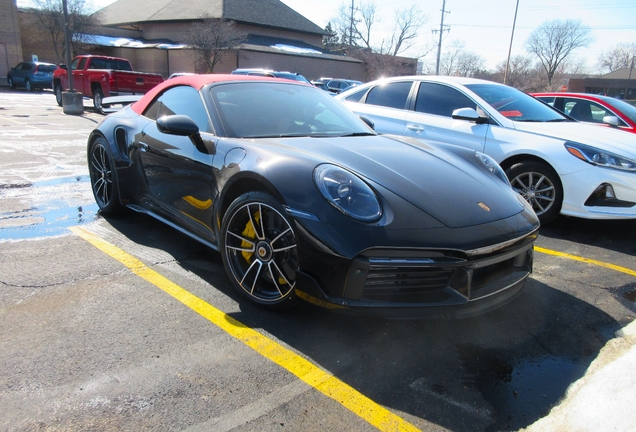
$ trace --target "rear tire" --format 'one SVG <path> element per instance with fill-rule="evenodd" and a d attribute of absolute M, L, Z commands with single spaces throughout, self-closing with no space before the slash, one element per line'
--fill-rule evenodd
<path fill-rule="evenodd" d="M 89 170 L 92 190 L 95 200 L 103 214 L 115 217 L 126 215 L 126 209 L 121 203 L 119 197 L 119 188 L 114 161 L 107 142 L 104 138 L 99 137 L 94 140 L 89 149 L 88 160 Z"/>
<path fill-rule="evenodd" d="M 95 109 L 97 112 L 102 113 L 102 103 L 104 96 L 103 92 L 102 92 L 101 88 L 95 88 L 93 92 L 93 105 Z"/>
<path fill-rule="evenodd" d="M 530 203 L 542 224 L 547 224 L 556 218 L 560 213 L 563 200 L 563 190 L 561 182 L 557 173 L 548 165 L 542 162 L 530 161 L 523 161 L 512 166 L 506 170 L 506 174 L 514 190 Z"/>

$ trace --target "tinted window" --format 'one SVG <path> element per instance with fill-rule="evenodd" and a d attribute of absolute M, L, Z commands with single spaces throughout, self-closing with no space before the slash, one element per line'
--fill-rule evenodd
<path fill-rule="evenodd" d="M 412 84 L 409 80 L 408 82 L 394 82 L 374 87 L 368 94 L 366 100 L 366 104 L 376 105 L 381 106 L 400 109 L 405 109 L 407 100 Z"/>
<path fill-rule="evenodd" d="M 81 58 L 78 68 L 80 70 L 84 70 L 86 66 L 87 60 L 87 58 L 85 57 L 83 58 Z"/>
<path fill-rule="evenodd" d="M 58 68 L 54 65 L 44 65 L 40 64 L 42 65 L 38 65 L 38 71 L 45 72 L 52 72 L 56 70 Z"/>
<path fill-rule="evenodd" d="M 79 62 L 80 60 L 81 59 L 77 58 L 73 60 L 71 64 L 71 70 L 76 70 Z"/>
<path fill-rule="evenodd" d="M 32 69 L 33 67 L 31 64 L 27 63 L 23 63 L 21 70 L 26 71 L 28 71 Z"/>
<path fill-rule="evenodd" d="M 457 90 L 442 84 L 428 83 L 420 83 L 415 109 L 416 111 L 424 113 L 450 117 L 455 109 L 466 108 L 471 108 L 476 109 L 477 104 L 465 95 Z"/>
<path fill-rule="evenodd" d="M 367 89 L 362 89 L 362 90 L 355 92 L 349 96 L 344 99 L 348 102 L 355 102 L 355 103 L 359 102 L 362 97 L 367 91 Z"/>
<path fill-rule="evenodd" d="M 194 121 L 202 132 L 210 132 L 208 116 L 203 103 L 199 94 L 196 90 L 188 86 L 178 86 L 170 88 L 166 91 L 153 102 L 152 102 L 143 115 L 149 118 L 155 120 L 163 116 L 179 114 L 180 115 L 186 115 Z"/>

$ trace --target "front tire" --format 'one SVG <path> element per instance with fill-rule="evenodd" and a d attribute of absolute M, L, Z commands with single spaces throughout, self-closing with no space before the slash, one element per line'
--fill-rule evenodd
<path fill-rule="evenodd" d="M 262 307 L 273 310 L 285 310 L 295 306 L 298 302 L 295 291 L 299 252 L 295 233 L 280 203 L 269 194 L 261 192 L 250 192 L 239 197 L 230 206 L 224 216 L 221 231 L 221 252 L 225 269 L 235 288 L 243 296 Z"/>
<path fill-rule="evenodd" d="M 110 216 L 121 216 L 125 214 L 125 208 L 121 203 L 119 199 L 119 188 L 116 174 L 114 161 L 107 143 L 104 138 L 98 137 L 92 143 L 89 150 L 89 170 L 92 190 L 95 200 L 103 214 Z"/>
<path fill-rule="evenodd" d="M 558 175 L 551 167 L 544 163 L 532 161 L 525 161 L 512 165 L 506 172 L 506 173 L 514 190 L 523 196 L 530 204 L 540 220 L 541 224 L 546 224 L 557 218 L 561 210 L 563 199 L 563 189 Z"/>
<path fill-rule="evenodd" d="M 62 89 L 61 85 L 56 83 L 54 86 L 54 92 L 58 106 L 62 107 L 63 106 L 62 97 Z"/>

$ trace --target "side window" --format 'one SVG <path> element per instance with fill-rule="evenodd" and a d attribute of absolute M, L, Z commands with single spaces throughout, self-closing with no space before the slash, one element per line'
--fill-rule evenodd
<path fill-rule="evenodd" d="M 86 65 L 88 59 L 86 57 L 82 57 L 84 58 L 81 58 L 78 68 L 78 69 L 82 70 L 85 69 Z"/>
<path fill-rule="evenodd" d="M 345 101 L 349 102 L 358 103 L 363 96 L 367 91 L 367 89 L 363 89 L 356 92 L 355 92 L 346 98 L 345 97 Z"/>
<path fill-rule="evenodd" d="M 71 64 L 71 70 L 76 70 L 78 66 L 78 64 L 80 60 L 81 59 L 77 58 L 73 60 Z"/>
<path fill-rule="evenodd" d="M 374 87 L 368 94 L 366 100 L 366 104 L 382 106 L 391 108 L 404 109 L 406 108 L 407 99 L 412 85 L 411 80 L 406 82 L 393 82 Z"/>
<path fill-rule="evenodd" d="M 551 96 L 540 96 L 536 98 L 547 104 L 553 107 L 554 107 L 556 99 L 555 97 Z"/>
<path fill-rule="evenodd" d="M 418 92 L 415 109 L 416 111 L 424 113 L 438 115 L 447 117 L 451 117 L 453 111 L 460 108 L 470 108 L 477 109 L 476 103 L 462 93 L 450 87 L 441 84 L 429 83 L 420 83 L 420 87 Z"/>
<path fill-rule="evenodd" d="M 27 71 L 31 70 L 32 69 L 32 65 L 28 63 L 23 63 L 22 70 Z"/>
<path fill-rule="evenodd" d="M 210 127 L 207 112 L 199 94 L 194 88 L 187 86 L 177 86 L 169 89 L 163 93 L 151 103 L 144 113 L 144 116 L 154 120 L 166 115 L 172 115 L 177 114 L 182 115 L 186 115 L 196 122 L 201 132 L 210 132 Z"/>

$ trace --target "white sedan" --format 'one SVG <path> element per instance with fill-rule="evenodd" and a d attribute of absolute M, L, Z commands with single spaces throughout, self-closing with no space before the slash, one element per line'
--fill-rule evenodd
<path fill-rule="evenodd" d="M 368 83 L 346 91 L 336 96 L 358 115 L 372 121 L 377 132 L 409 136 L 468 147 L 490 155 L 503 167 L 512 185 L 533 207 L 542 223 L 548 223 L 560 214 L 593 219 L 613 219 L 636 218 L 636 135 L 621 131 L 602 128 L 569 120 L 554 109 L 527 94 L 508 86 L 484 80 L 457 77 L 412 76 L 389 78 Z"/>

